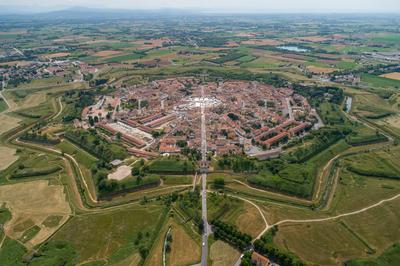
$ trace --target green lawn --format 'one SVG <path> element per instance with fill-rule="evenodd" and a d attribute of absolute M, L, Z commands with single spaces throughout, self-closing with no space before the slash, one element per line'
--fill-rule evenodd
<path fill-rule="evenodd" d="M 62 151 L 73 156 L 78 162 L 86 167 L 86 168 L 90 169 L 94 163 L 95 165 L 95 163 L 99 160 L 92 155 L 68 141 L 64 140 L 57 145 L 61 150 Z"/>
<path fill-rule="evenodd" d="M 193 163 L 185 159 L 180 159 L 172 157 L 170 158 L 163 158 L 157 159 L 149 163 L 148 168 L 150 172 L 157 173 L 177 173 L 192 172 L 194 171 L 194 167 Z"/>
<path fill-rule="evenodd" d="M 193 176 L 189 175 L 184 175 L 186 176 L 164 176 L 162 177 L 165 185 L 176 185 L 191 184 L 193 181 Z"/>

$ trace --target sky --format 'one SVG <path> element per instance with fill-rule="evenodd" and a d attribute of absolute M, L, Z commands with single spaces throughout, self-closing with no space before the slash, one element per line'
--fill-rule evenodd
<path fill-rule="evenodd" d="M 373 13 L 380 12 L 400 12 L 400 0 L 0 0 L 0 8 L 11 7 L 15 9 L 20 9 L 42 11 L 63 9 L 77 6 L 81 7 L 104 8 L 127 9 L 154 9 L 173 8 L 202 10 L 218 12 L 228 12 L 232 11 L 237 12 L 369 12 Z"/>

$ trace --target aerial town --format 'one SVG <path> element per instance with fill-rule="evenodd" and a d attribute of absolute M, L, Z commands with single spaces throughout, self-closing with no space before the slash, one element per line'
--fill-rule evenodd
<path fill-rule="evenodd" d="M 278 88 L 256 82 L 240 81 L 232 81 L 205 83 L 198 79 L 187 77 L 183 77 L 155 81 L 147 85 L 139 85 L 131 87 L 121 87 L 112 95 L 100 96 L 95 104 L 84 108 L 82 114 L 82 119 L 74 121 L 77 127 L 90 128 L 89 119 L 97 121 L 93 126 L 103 129 L 114 137 L 118 134 L 127 145 L 128 152 L 139 157 L 155 157 L 159 154 L 179 154 L 182 148 L 199 149 L 201 144 L 200 121 L 200 106 L 205 105 L 208 110 L 207 115 L 207 150 L 219 156 L 227 154 L 240 154 L 244 152 L 250 156 L 261 159 L 265 159 L 279 155 L 282 146 L 293 138 L 304 136 L 308 130 L 319 123 L 319 116 L 303 96 L 294 93 L 292 89 L 286 88 Z"/>

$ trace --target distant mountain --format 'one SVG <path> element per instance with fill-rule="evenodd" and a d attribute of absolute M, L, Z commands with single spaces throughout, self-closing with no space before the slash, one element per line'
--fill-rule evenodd
<path fill-rule="evenodd" d="M 105 9 L 97 8 L 77 7 L 73 7 L 65 9 L 57 10 L 45 10 L 26 8 L 16 7 L 10 6 L 2 7 L 0 4 L 0 15 L 22 15 L 24 16 L 28 14 L 32 15 L 32 19 L 38 18 L 43 19 L 82 19 L 105 18 L 111 19 L 114 18 L 130 18 L 140 16 L 160 16 L 193 15 L 199 13 L 190 10 L 178 9 L 161 9 L 149 10 L 145 9 L 141 10 L 117 9 Z"/>

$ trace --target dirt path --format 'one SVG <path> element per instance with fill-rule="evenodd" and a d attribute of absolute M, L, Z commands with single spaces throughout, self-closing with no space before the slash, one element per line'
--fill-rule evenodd
<path fill-rule="evenodd" d="M 253 242 L 261 237 L 271 226 L 269 226 L 269 225 L 264 214 L 258 205 L 257 205 L 251 201 L 247 199 L 237 196 L 231 195 L 227 195 L 230 197 L 236 198 L 244 201 L 250 204 L 256 208 L 260 214 L 264 222 L 265 226 L 264 230 L 260 233 L 259 234 L 254 240 L 253 238 Z"/>
<path fill-rule="evenodd" d="M 320 175 L 319 178 L 318 188 L 315 194 L 315 198 L 316 200 L 318 199 L 321 192 L 321 190 L 324 179 L 323 177 L 327 171 L 331 166 L 334 161 L 339 158 L 342 154 L 339 154 L 337 155 L 328 161 L 328 163 L 324 166 Z"/>
<path fill-rule="evenodd" d="M 58 98 L 58 102 L 60 106 L 59 111 L 53 118 L 52 116 L 52 120 L 56 119 L 62 112 L 64 107 L 61 100 L 62 97 L 61 96 Z"/>
<path fill-rule="evenodd" d="M 382 200 L 376 203 L 369 206 L 363 208 L 359 210 L 342 214 L 326 218 L 312 219 L 295 220 L 291 219 L 282 220 L 272 225 L 271 226 L 271 227 L 279 225 L 286 223 L 303 223 L 316 222 L 320 222 L 334 220 L 340 218 L 357 214 L 367 211 L 371 209 L 379 206 L 386 202 L 389 202 L 394 200 L 398 198 L 400 198 L 400 194 L 398 194 L 390 198 Z"/>
<path fill-rule="evenodd" d="M 89 193 L 87 193 L 91 201 L 95 203 L 98 203 L 97 199 L 94 198 L 90 192 L 88 185 L 84 177 L 84 176 L 83 172 L 78 163 L 74 157 L 66 153 L 64 153 L 64 156 L 71 160 L 74 164 L 78 171 L 86 190 Z M 23 145 L 27 145 L 32 146 L 52 152 L 62 156 L 63 154 L 61 151 L 51 148 L 34 144 L 32 143 L 28 143 L 21 141 L 18 139 L 14 140 L 19 144 Z"/>
<path fill-rule="evenodd" d="M 0 243 L 0 251 L 6 238 L 7 237 L 5 233 L 3 232 L 4 235 Z"/>

